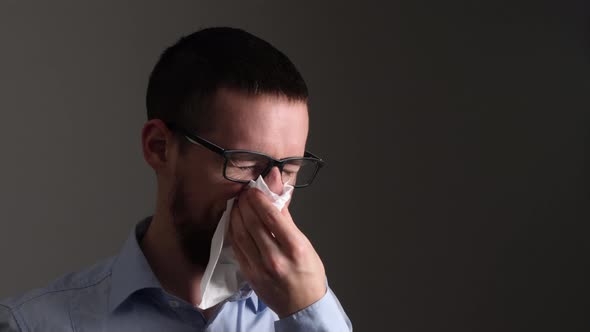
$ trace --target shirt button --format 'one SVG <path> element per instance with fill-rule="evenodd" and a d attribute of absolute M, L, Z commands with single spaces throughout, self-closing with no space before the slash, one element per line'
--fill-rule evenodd
<path fill-rule="evenodd" d="M 169 304 L 172 308 L 176 308 L 180 306 L 179 305 L 178 301 L 172 300 L 171 301 L 170 299 Z"/>

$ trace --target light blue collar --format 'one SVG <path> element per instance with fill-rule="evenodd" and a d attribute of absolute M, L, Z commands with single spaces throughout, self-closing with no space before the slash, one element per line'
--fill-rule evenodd
<path fill-rule="evenodd" d="M 136 292 L 145 289 L 157 289 L 164 292 L 163 288 L 153 272 L 139 245 L 149 226 L 152 220 L 151 216 L 139 222 L 130 234 L 121 251 L 115 260 L 112 267 L 112 279 L 110 295 L 108 305 L 109 312 L 113 312 L 116 309 L 127 299 Z M 266 306 L 248 286 L 238 294 L 227 300 L 231 302 L 246 299 L 247 299 L 246 305 L 255 313 L 265 310 Z"/>
<path fill-rule="evenodd" d="M 111 290 L 109 300 L 109 312 L 113 311 L 130 296 L 137 291 L 150 288 L 162 289 L 162 287 L 152 270 L 139 245 L 139 243 L 145 234 L 151 221 L 151 216 L 138 223 L 128 238 L 112 267 L 112 279 Z"/>

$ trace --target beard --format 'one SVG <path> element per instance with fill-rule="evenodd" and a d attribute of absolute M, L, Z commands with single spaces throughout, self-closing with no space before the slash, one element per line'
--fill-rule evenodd
<path fill-rule="evenodd" d="M 190 213 L 190 208 L 184 184 L 182 180 L 178 179 L 172 191 L 170 209 L 172 220 L 178 240 L 184 255 L 191 263 L 197 267 L 205 269 L 209 261 L 211 242 L 217 225 L 204 220 L 196 220 Z"/>

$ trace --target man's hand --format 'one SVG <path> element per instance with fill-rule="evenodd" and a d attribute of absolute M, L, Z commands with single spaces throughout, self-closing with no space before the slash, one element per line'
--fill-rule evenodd
<path fill-rule="evenodd" d="M 320 258 L 307 238 L 296 226 L 286 206 L 280 212 L 259 189 L 250 188 L 241 193 L 231 212 L 229 232 L 235 254 L 242 272 L 258 296 L 274 311 L 282 318 L 301 310 L 322 298 L 326 292 L 326 280 L 324 267 Z"/>

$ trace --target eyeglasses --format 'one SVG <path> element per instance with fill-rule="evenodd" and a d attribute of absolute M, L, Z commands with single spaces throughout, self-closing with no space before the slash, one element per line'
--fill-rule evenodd
<path fill-rule="evenodd" d="M 178 126 L 170 123 L 166 123 L 169 129 L 177 132 L 181 134 L 190 142 L 204 147 L 217 154 L 221 155 L 224 159 L 223 175 L 225 179 L 235 182 L 242 183 L 247 183 L 251 180 L 255 180 L 260 176 L 264 177 L 276 166 L 280 171 L 283 183 L 292 185 L 296 188 L 300 188 L 309 186 L 325 162 L 311 153 L 306 151 L 303 157 L 291 157 L 278 160 L 259 152 L 247 150 L 225 149 Z"/>

